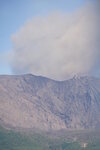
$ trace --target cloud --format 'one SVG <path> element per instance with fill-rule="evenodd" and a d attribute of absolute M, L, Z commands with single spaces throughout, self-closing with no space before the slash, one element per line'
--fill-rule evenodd
<path fill-rule="evenodd" d="M 55 79 L 62 80 L 74 75 L 75 74 L 94 74 L 94 72 L 98 73 L 100 53 L 99 47 L 100 49 L 100 34 L 99 27 L 100 23 L 99 14 L 99 8 L 97 9 L 99 2 L 98 0 L 96 2 L 96 3 L 91 4 L 90 1 L 87 5 L 73 13 L 68 14 L 64 14 L 60 12 L 55 12 L 46 16 L 39 16 L 34 18 L 30 21 L 25 24 L 17 33 L 12 36 L 13 48 L 12 54 L 11 61 L 10 61 L 13 72 L 18 74 L 25 73 L 32 73 L 36 75 L 40 75 L 49 77 Z"/>

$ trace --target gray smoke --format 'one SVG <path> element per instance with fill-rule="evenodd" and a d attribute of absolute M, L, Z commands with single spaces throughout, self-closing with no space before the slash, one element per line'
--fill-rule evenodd
<path fill-rule="evenodd" d="M 99 62 L 100 54 L 100 31 L 99 27 L 100 27 L 99 11 L 100 1 L 98 0 L 92 3 L 90 2 L 82 8 L 78 10 L 72 14 L 64 14 L 60 12 L 53 13 L 46 16 L 39 16 L 28 22 L 14 35 L 12 36 L 13 46 L 13 50 L 11 60 L 11 64 L 13 72 L 18 74 L 25 73 L 32 73 L 37 75 L 41 75 L 56 79 L 62 80 L 74 75 L 75 74 L 92 74 L 99 75 L 100 71 L 99 67 L 100 61 Z"/>

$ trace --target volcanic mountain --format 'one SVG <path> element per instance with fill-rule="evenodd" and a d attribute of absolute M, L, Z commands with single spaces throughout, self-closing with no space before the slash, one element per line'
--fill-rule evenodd
<path fill-rule="evenodd" d="M 84 76 L 80 77 L 74 77 L 71 79 L 63 81 L 57 81 L 43 77 L 39 76 L 35 76 L 30 74 L 25 74 L 27 75 L 1 75 L 0 78 L 0 124 L 7 127 L 14 128 L 28 128 L 33 129 L 50 130 L 73 129 L 84 129 L 88 128 L 91 129 L 95 128 L 99 128 L 100 124 L 100 79 L 97 78 Z"/>

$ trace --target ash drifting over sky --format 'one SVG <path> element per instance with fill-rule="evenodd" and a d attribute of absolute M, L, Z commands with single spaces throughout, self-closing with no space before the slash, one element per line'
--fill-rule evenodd
<path fill-rule="evenodd" d="M 76 12 L 70 13 L 54 12 L 46 16 L 39 16 L 35 17 L 30 21 L 25 24 L 16 34 L 12 35 L 13 49 L 11 53 L 10 63 L 12 68 L 13 72 L 18 74 L 25 73 L 32 73 L 38 75 L 46 76 L 55 79 L 62 80 L 77 74 L 100 75 L 100 71 L 99 67 L 100 63 L 100 49 L 99 51 L 100 45 L 100 19 L 99 13 L 100 15 L 100 1 L 98 0 L 97 1 L 89 2 L 82 8 L 78 9 Z"/>

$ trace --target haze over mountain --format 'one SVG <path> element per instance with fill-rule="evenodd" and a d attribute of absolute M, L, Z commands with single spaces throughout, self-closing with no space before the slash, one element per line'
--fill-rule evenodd
<path fill-rule="evenodd" d="M 0 122 L 2 125 L 6 125 L 7 127 L 20 128 L 35 128 L 45 130 L 49 130 L 72 129 L 79 129 L 94 128 L 98 128 L 100 125 L 100 79 L 99 79 L 92 77 L 82 76 L 84 77 L 74 77 L 71 79 L 64 81 L 57 81 L 43 77 L 39 76 L 35 76 L 30 74 L 25 74 L 27 75 L 22 75 L 18 76 L 18 75 L 13 76 L 1 75 L 0 78 Z"/>

